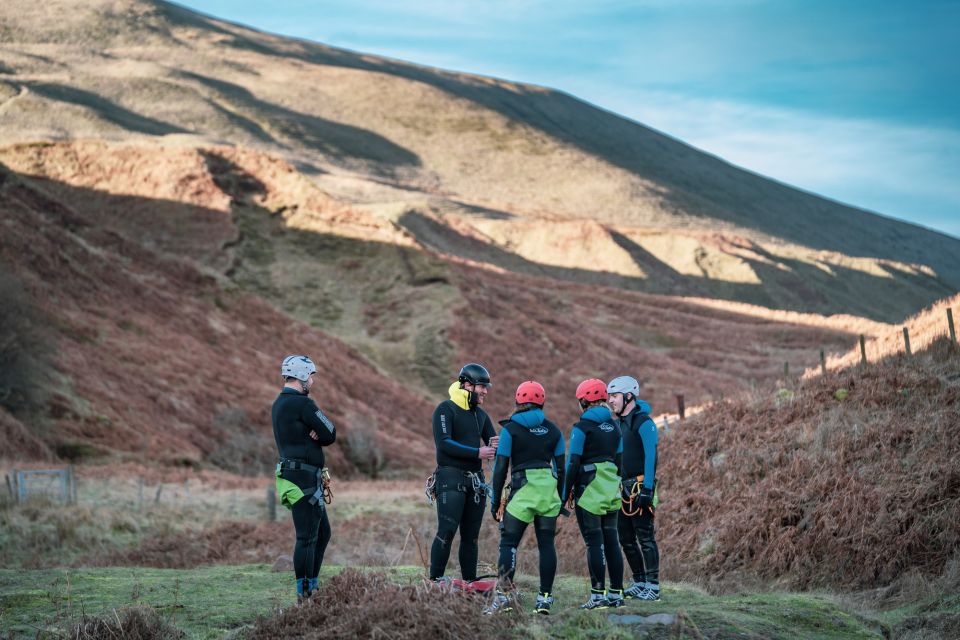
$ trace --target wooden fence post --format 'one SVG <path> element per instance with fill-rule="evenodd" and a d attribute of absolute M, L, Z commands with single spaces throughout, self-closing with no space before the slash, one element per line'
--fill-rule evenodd
<path fill-rule="evenodd" d="M 684 394 L 676 394 L 679 418 L 682 420 L 685 418 L 685 409 Z"/>
<path fill-rule="evenodd" d="M 947 316 L 949 332 L 950 339 L 952 343 L 956 343 L 957 341 L 955 328 L 953 316 L 952 312 L 952 308 L 947 308 Z"/>
<path fill-rule="evenodd" d="M 903 332 L 905 347 L 905 351 L 907 356 L 911 356 L 911 348 L 910 344 L 909 331 L 907 327 L 903 327 Z"/>
<path fill-rule="evenodd" d="M 784 375 L 785 379 L 789 379 L 789 362 L 785 362 L 784 365 Z"/>
<path fill-rule="evenodd" d="M 274 484 L 269 484 L 267 488 L 267 517 L 270 522 L 276 521 L 276 492 Z"/>
<path fill-rule="evenodd" d="M 861 366 L 867 366 L 867 358 L 865 348 L 865 336 L 862 334 L 860 334 L 859 339 L 859 343 L 861 355 Z"/>
<path fill-rule="evenodd" d="M 827 372 L 826 366 L 825 351 L 821 347 L 820 352 L 820 360 L 821 373 L 824 377 Z"/>
<path fill-rule="evenodd" d="M 77 504 L 77 492 L 75 472 L 75 467 L 72 463 L 68 465 L 67 472 L 67 487 L 68 495 L 66 500 L 68 504 Z"/>

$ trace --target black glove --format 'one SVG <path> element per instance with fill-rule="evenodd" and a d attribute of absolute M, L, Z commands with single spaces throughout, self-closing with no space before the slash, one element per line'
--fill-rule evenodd
<path fill-rule="evenodd" d="M 559 514 L 565 517 L 569 517 L 572 513 L 567 509 L 565 507 L 561 507 Z"/>
<path fill-rule="evenodd" d="M 493 518 L 497 521 L 497 515 L 499 508 L 500 503 L 498 499 L 491 500 L 491 507 L 490 512 Z"/>
<path fill-rule="evenodd" d="M 643 489 L 642 487 L 638 496 L 638 506 L 641 508 L 652 507 L 653 505 L 654 492 L 652 489 L 648 489 L 644 487 Z"/>

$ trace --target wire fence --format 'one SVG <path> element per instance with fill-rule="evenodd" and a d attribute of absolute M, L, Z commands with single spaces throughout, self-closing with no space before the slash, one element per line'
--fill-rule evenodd
<path fill-rule="evenodd" d="M 12 469 L 6 472 L 6 483 L 10 500 L 17 504 L 42 503 L 68 504 L 94 508 L 103 507 L 140 512 L 151 509 L 163 508 L 192 511 L 226 519 L 249 520 L 276 519 L 275 489 L 272 484 L 264 489 L 236 488 L 213 488 L 208 484 L 188 479 L 181 482 L 148 482 L 143 476 L 125 477 L 121 476 L 106 478 L 77 476 L 72 465 L 62 468 L 28 469 Z"/>

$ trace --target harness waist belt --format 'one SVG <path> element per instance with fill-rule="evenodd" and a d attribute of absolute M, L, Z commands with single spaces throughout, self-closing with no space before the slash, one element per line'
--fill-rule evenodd
<path fill-rule="evenodd" d="M 483 469 L 476 471 L 465 470 L 457 467 L 445 466 L 438 466 L 437 469 L 440 470 L 447 470 L 457 472 L 465 476 L 473 474 L 481 474 Z"/>
<path fill-rule="evenodd" d="M 280 469 L 291 470 L 303 470 L 308 472 L 317 474 L 321 472 L 322 468 L 299 460 L 283 459 L 279 461 L 278 466 Z"/>
<path fill-rule="evenodd" d="M 541 460 L 534 460 L 514 466 L 512 465 L 512 472 L 524 471 L 530 469 L 538 469 L 542 468 L 547 469 L 552 469 L 550 462 Z"/>

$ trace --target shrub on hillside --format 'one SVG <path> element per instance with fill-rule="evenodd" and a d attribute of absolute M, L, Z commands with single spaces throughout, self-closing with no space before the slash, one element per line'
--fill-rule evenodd
<path fill-rule="evenodd" d="M 372 478 L 376 479 L 385 466 L 386 460 L 373 428 L 365 426 L 354 426 L 345 431 L 340 442 L 347 461 L 354 465 L 360 472 Z"/>
<path fill-rule="evenodd" d="M 45 319 L 33 303 L 20 281 L 4 266 L 0 274 L 0 298 L 3 302 L 3 310 L 0 314 L 0 405 L 21 419 L 35 416 L 43 410 L 49 396 L 51 359 L 54 346 L 52 338 L 46 328 L 47 324 Z"/>
<path fill-rule="evenodd" d="M 207 461 L 224 470 L 246 476 L 257 476 L 269 473 L 276 463 L 276 447 L 273 436 L 253 423 L 244 408 L 232 406 L 219 412 L 214 418 L 212 427 L 215 438 L 212 450 L 206 456 Z"/>
<path fill-rule="evenodd" d="M 784 581 L 803 588 L 822 586 L 867 588 L 887 585 L 912 571 L 927 577 L 938 576 L 960 550 L 960 444 L 960 360 L 946 340 L 939 340 L 924 353 L 910 358 L 901 355 L 865 368 L 852 368 L 804 381 L 790 401 L 777 400 L 773 390 L 760 402 L 739 400 L 716 403 L 669 434 L 659 452 L 662 507 L 657 514 L 664 558 L 671 574 L 693 579 L 707 577 L 716 584 L 728 584 L 727 577 L 743 573 Z M 838 388 L 848 391 L 841 401 L 836 395 Z M 724 455 L 721 466 L 715 463 L 718 452 Z"/>

